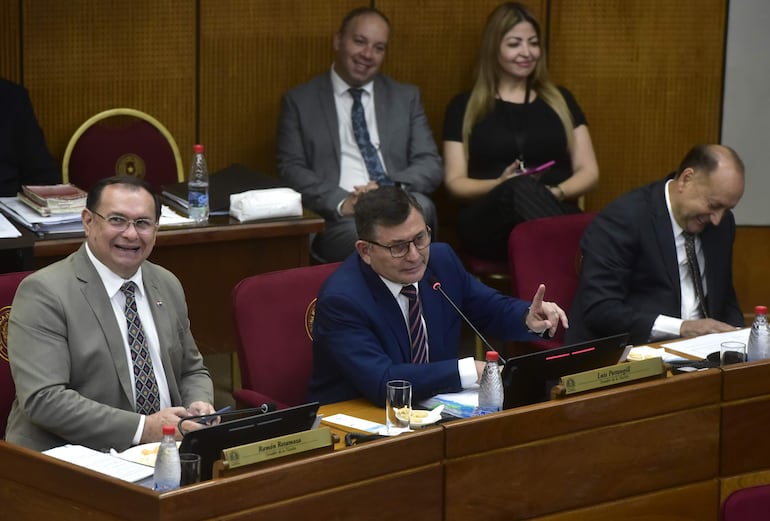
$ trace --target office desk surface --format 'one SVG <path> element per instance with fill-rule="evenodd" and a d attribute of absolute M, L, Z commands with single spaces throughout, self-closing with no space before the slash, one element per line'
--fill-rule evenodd
<path fill-rule="evenodd" d="M 228 217 L 214 217 L 205 225 L 172 227 L 159 230 L 154 248 L 149 260 L 168 269 L 178 277 L 185 291 L 192 331 L 201 352 L 205 354 L 236 352 L 236 345 L 231 309 L 231 291 L 240 280 L 255 274 L 309 265 L 309 235 L 323 230 L 324 220 L 308 211 L 303 217 L 254 221 L 241 223 Z M 57 261 L 78 249 L 83 241 L 83 233 L 37 238 L 34 242 L 34 265 L 27 269 L 37 269 Z"/>

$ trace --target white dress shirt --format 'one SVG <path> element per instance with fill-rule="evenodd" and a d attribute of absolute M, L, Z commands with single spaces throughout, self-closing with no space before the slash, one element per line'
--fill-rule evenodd
<path fill-rule="evenodd" d="M 673 216 L 669 194 L 669 184 L 673 181 L 668 181 L 665 186 L 665 198 L 671 222 L 675 241 L 681 294 L 680 298 L 681 304 L 681 318 L 659 315 L 653 325 L 650 337 L 650 342 L 673 336 L 679 336 L 682 322 L 686 320 L 694 320 L 704 318 L 700 311 L 698 299 L 693 280 L 688 266 L 683 231 Z M 704 296 L 708 294 L 707 289 L 707 282 L 705 276 L 705 258 L 700 237 L 697 233 L 695 239 L 695 249 L 701 274 Z"/>
<path fill-rule="evenodd" d="M 127 321 L 125 314 L 125 296 L 121 289 L 122 285 L 129 280 L 133 281 L 136 285 L 135 299 L 138 313 L 144 332 L 160 396 L 160 405 L 161 409 L 172 406 L 168 384 L 161 360 L 159 338 L 150 307 L 150 305 L 144 292 L 141 267 L 130 279 L 123 279 L 114 273 L 93 255 L 86 242 L 86 251 L 100 278 L 106 290 L 111 303 L 116 320 L 120 329 L 126 357 L 132 389 L 136 390 L 131 351 L 128 341 Z M 140 442 L 146 416 L 142 415 L 133 439 L 134 446 Z"/>
<path fill-rule="evenodd" d="M 371 180 L 353 132 L 351 114 L 353 99 L 349 91 L 350 87 L 336 72 L 332 66 L 331 73 L 331 79 L 338 122 L 341 151 L 340 160 L 340 179 L 339 186 L 346 191 L 352 192 L 355 186 L 365 185 Z M 386 168 L 380 149 L 380 142 L 375 110 L 373 86 L 373 81 L 363 85 L 362 103 L 371 143 L 377 151 L 384 169 Z"/>
<path fill-rule="evenodd" d="M 467 388 L 478 382 L 478 375 L 475 362 L 473 357 L 468 357 L 458 360 L 458 372 L 462 387 Z M 407 332 L 409 331 L 409 301 L 407 297 L 401 294 L 401 290 L 404 285 L 399 283 L 393 282 L 380 276 L 381 279 L 396 300 L 401 310 Z M 422 320 L 425 331 L 426 339 L 426 351 L 428 354 L 428 360 L 430 360 L 430 345 L 427 326 L 423 315 Z M 412 284 L 416 289 L 419 297 L 419 284 Z"/>

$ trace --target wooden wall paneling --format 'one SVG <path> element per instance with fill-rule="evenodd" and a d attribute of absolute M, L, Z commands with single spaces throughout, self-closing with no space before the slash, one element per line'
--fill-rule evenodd
<path fill-rule="evenodd" d="M 770 305 L 770 279 L 767 268 L 767 262 L 770 257 L 770 227 L 756 227 L 742 226 L 737 229 L 733 258 L 733 282 L 738 298 L 740 307 L 746 315 L 747 325 L 751 325 L 754 315 L 754 306 L 759 305 Z M 751 186 L 747 186 L 747 190 L 751 190 Z"/>
<path fill-rule="evenodd" d="M 550 67 L 555 79 L 573 92 L 587 116 L 601 171 L 600 188 L 587 197 L 587 210 L 597 210 L 626 191 L 656 179 L 675 169 L 686 152 L 693 144 L 719 141 L 726 20 L 726 0 L 704 0 L 629 2 L 622 0 L 588 0 L 584 1 L 552 0 L 550 21 Z"/>
<path fill-rule="evenodd" d="M 30 90 L 39 120 L 46 134 L 49 147 L 56 158 L 61 159 L 69 139 L 76 129 L 90 116 L 109 108 L 128 107 L 147 112 L 162 122 L 175 138 L 182 151 L 192 150 L 195 126 L 195 10 L 192 3 L 184 0 L 133 0 L 130 4 L 117 0 L 75 0 L 64 2 L 53 0 L 24 0 L 23 5 L 23 61 L 25 83 Z"/>
<path fill-rule="evenodd" d="M 299 0 L 200 0 L 200 110 L 199 137 L 206 146 L 210 169 L 215 171 L 235 162 L 241 163 L 271 174 L 277 174 L 275 167 L 275 137 L 282 93 L 290 88 L 328 70 L 333 62 L 332 39 L 345 13 L 362 3 L 356 0 L 328 2 L 311 2 Z"/>
<path fill-rule="evenodd" d="M 21 72 L 20 67 L 21 61 L 20 54 L 21 50 L 20 41 L 19 0 L 0 0 L 0 77 L 4 78 L 17 83 L 21 83 Z"/>
<path fill-rule="evenodd" d="M 446 106 L 455 95 L 472 88 L 474 70 L 478 57 L 480 43 L 487 16 L 501 2 L 497 0 L 450 2 L 439 0 L 375 0 L 374 5 L 389 17 L 392 25 L 392 34 L 383 71 L 397 80 L 418 85 L 421 90 L 422 101 L 440 153 L 442 153 L 443 125 Z M 449 195 L 442 186 L 433 196 L 439 215 L 439 234 L 442 241 L 455 242 L 454 223 L 461 205 Z M 545 0 L 534 0 L 526 3 L 545 25 Z"/>

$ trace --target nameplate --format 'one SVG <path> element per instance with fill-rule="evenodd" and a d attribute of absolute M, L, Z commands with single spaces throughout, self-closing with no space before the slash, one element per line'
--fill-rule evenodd
<path fill-rule="evenodd" d="M 662 376 L 665 371 L 661 357 L 627 362 L 564 376 L 560 380 L 560 390 L 567 395 L 610 386 L 654 376 Z"/>
<path fill-rule="evenodd" d="M 223 450 L 223 457 L 228 469 L 232 469 L 251 464 L 263 462 L 283 457 L 296 455 L 312 450 L 332 446 L 332 439 L 330 430 L 327 426 L 315 429 L 309 430 L 261 441 L 230 448 Z"/>

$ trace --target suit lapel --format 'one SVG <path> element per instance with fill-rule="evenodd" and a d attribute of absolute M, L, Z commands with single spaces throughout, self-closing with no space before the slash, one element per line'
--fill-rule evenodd
<path fill-rule="evenodd" d="M 725 252 L 724 247 L 718 239 L 718 229 L 712 226 L 707 226 L 700 235 L 705 262 L 706 287 L 705 288 L 707 305 L 710 316 L 714 316 L 715 311 L 722 308 L 723 303 L 722 301 L 723 297 L 718 290 L 719 284 L 709 284 L 709 282 L 717 280 L 719 276 L 718 274 L 723 272 L 722 262 L 725 257 Z"/>
<path fill-rule="evenodd" d="M 328 135 L 331 137 L 336 160 L 335 171 L 339 172 L 341 161 L 341 145 L 339 135 L 339 126 L 335 101 L 330 75 L 329 74 L 322 76 L 320 88 L 318 90 L 318 102 L 324 117 Z"/>
<path fill-rule="evenodd" d="M 131 385 L 130 374 L 131 369 L 128 365 L 125 348 L 110 300 L 98 274 L 91 263 L 85 250 L 85 245 L 81 247 L 74 259 L 76 277 L 82 282 L 81 290 L 86 301 L 91 308 L 102 331 L 107 347 L 111 354 L 120 385 L 129 402 L 134 405 L 134 393 Z"/>
<path fill-rule="evenodd" d="M 400 307 L 388 289 L 376 273 L 365 263 L 359 257 L 358 261 L 365 280 L 376 306 L 383 314 L 383 321 L 396 340 L 403 363 L 411 362 L 411 342 L 404 318 Z"/>
<path fill-rule="evenodd" d="M 174 345 L 175 326 L 169 311 L 171 305 L 167 301 L 167 296 L 161 291 L 158 279 L 152 265 L 145 263 L 142 269 L 142 276 L 148 304 L 152 314 L 158 336 L 160 356 L 167 382 L 172 403 L 180 403 L 181 394 L 178 389 L 172 363 L 168 351 L 164 346 Z"/>
<path fill-rule="evenodd" d="M 388 111 L 391 104 L 389 98 L 389 92 L 382 79 L 379 75 L 375 77 L 373 86 L 375 111 L 377 122 L 377 127 L 380 144 L 379 148 L 382 153 L 386 171 L 392 171 L 388 162 L 388 154 L 383 152 L 391 149 L 390 145 L 391 129 Z"/>
<path fill-rule="evenodd" d="M 663 265 L 671 287 L 675 289 L 677 295 L 681 295 L 681 291 L 679 275 L 679 268 L 671 220 L 665 200 L 665 181 L 661 184 L 657 184 L 653 186 L 651 197 L 652 199 L 652 223 L 655 231 L 655 235 L 662 260 Z M 681 307 L 681 296 L 678 300 L 678 307 Z"/>

